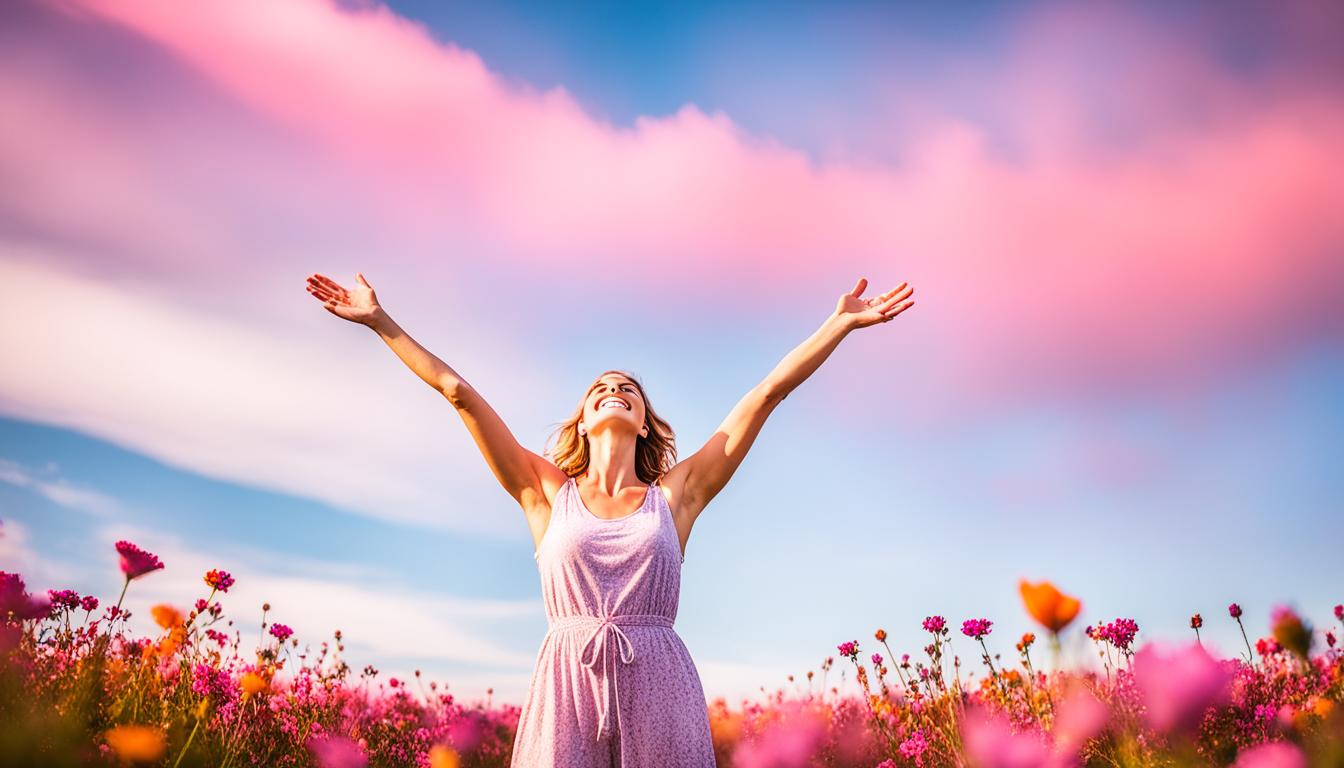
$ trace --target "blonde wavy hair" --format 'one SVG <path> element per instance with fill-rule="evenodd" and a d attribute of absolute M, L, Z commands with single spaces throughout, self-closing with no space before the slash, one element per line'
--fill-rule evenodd
<path fill-rule="evenodd" d="M 587 470 L 590 461 L 588 439 L 579 433 L 577 427 L 583 416 L 585 402 L 592 387 L 608 374 L 618 374 L 628 379 L 639 391 L 645 405 L 645 424 L 650 434 L 646 437 L 638 436 L 635 461 L 637 475 L 641 482 L 652 485 L 676 464 L 675 434 L 670 424 L 656 413 L 641 382 L 634 375 L 622 370 L 608 370 L 596 377 L 582 396 L 576 409 L 565 421 L 558 422 L 547 441 L 548 445 L 555 443 L 545 451 L 553 463 L 572 478 Z"/>

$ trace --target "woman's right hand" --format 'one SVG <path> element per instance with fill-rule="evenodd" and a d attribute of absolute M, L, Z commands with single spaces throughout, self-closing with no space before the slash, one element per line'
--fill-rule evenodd
<path fill-rule="evenodd" d="M 368 326 L 382 311 L 372 287 L 364 278 L 361 272 L 356 274 L 357 283 L 348 290 L 324 275 L 314 274 L 307 278 L 307 291 L 323 303 L 324 309 L 341 318 Z"/>

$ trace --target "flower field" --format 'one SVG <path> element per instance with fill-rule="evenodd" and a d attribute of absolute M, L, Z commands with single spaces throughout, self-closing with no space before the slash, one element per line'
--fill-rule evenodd
<path fill-rule="evenodd" d="M 1204 617 L 1193 615 L 1188 644 L 1140 644 L 1140 626 L 1126 617 L 1079 630 L 1095 645 L 1101 669 L 1058 670 L 1059 636 L 1074 623 L 1082 603 L 1047 583 L 1020 583 L 1024 607 L 1042 633 L 1022 635 L 1013 660 L 992 656 L 983 641 L 996 630 L 993 620 L 974 616 L 957 624 L 937 615 L 922 619 L 929 644 L 915 653 L 895 652 L 881 628 L 867 641 L 848 640 L 806 676 L 808 693 L 776 693 L 735 707 L 719 699 L 709 709 L 720 766 L 771 768 L 818 765 L 875 768 L 961 766 L 988 768 L 1235 765 L 1244 768 L 1294 768 L 1344 766 L 1344 653 L 1335 647 L 1343 606 L 1318 629 L 1289 608 L 1278 608 L 1266 635 L 1254 639 L 1235 603 L 1220 620 L 1238 623 L 1245 641 L 1245 657 L 1219 659 L 1207 653 L 1198 639 Z M 121 603 L 134 582 L 164 568 L 157 557 L 126 541 L 117 543 L 123 579 L 115 604 L 69 590 L 31 593 L 21 575 L 0 572 L 0 754 L 8 765 L 304 766 L 343 768 L 362 766 L 507 766 L 519 709 L 461 703 L 432 681 L 383 679 L 371 665 L 354 670 L 344 660 L 340 631 L 313 647 L 260 606 L 264 644 L 244 649 L 218 598 L 234 586 L 233 576 L 219 569 L 203 574 L 201 598 L 191 607 L 160 605 L 152 609 L 159 636 L 130 637 Z M 827 684 L 843 672 L 851 692 Z"/>

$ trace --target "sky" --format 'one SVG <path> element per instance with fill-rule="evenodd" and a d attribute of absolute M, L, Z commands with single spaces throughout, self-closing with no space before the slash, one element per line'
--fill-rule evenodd
<path fill-rule="evenodd" d="M 314 271 L 347 283 L 362 271 L 393 318 L 485 396 L 522 443 L 537 453 L 598 373 L 616 367 L 638 376 L 687 457 L 700 447 L 739 398 L 824 321 L 840 295 L 867 276 L 872 295 L 909 281 L 917 304 L 892 322 L 856 331 L 774 412 L 732 482 L 701 515 L 688 542 L 677 625 L 710 696 L 753 696 L 817 668 L 839 643 L 887 629 L 893 649 L 918 652 L 925 615 L 993 619 L 990 649 L 1006 656 L 1029 623 L 1016 592 L 1019 578 L 1048 579 L 1083 600 L 1083 614 L 1064 639 L 1071 663 L 1090 663 L 1081 624 L 1133 616 L 1147 640 L 1185 639 L 1191 613 L 1204 614 L 1206 642 L 1231 655 L 1242 641 L 1225 607 L 1239 601 L 1254 640 L 1275 605 L 1294 604 L 1323 630 L 1343 596 L 1344 472 L 1344 174 L 1343 14 L 1334 3 L 594 4 L 563 11 L 553 4 L 206 0 L 187 15 L 169 1 L 20 0 L 0 8 L 0 265 L 7 319 L 0 326 L 0 569 L 22 572 L 32 589 L 71 588 L 114 602 L 120 583 L 113 543 L 127 538 L 160 555 L 168 567 L 133 584 L 126 602 L 146 631 L 149 605 L 203 598 L 203 571 L 223 567 L 238 578 L 223 604 L 249 638 L 264 602 L 307 643 L 343 631 L 348 661 L 403 676 L 418 668 L 464 698 L 521 703 L 546 626 L 530 536 L 520 509 L 497 484 L 448 401 L 413 376 L 372 332 L 329 315 L 302 288 Z"/>

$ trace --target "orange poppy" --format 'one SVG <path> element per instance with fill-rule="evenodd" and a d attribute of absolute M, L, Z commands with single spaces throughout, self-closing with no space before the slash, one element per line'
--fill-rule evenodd
<path fill-rule="evenodd" d="M 165 732 L 157 727 L 138 725 L 122 725 L 107 731 L 105 735 L 106 742 L 123 762 L 153 762 L 161 759 L 167 748 L 167 740 Z"/>
<path fill-rule="evenodd" d="M 183 618 L 181 612 L 177 609 L 170 605 L 164 604 L 160 604 L 152 607 L 151 612 L 156 623 L 161 627 L 165 629 L 170 629 L 183 625 Z"/>
<path fill-rule="evenodd" d="M 1081 608 L 1081 603 L 1077 598 L 1061 593 L 1054 585 L 1046 580 L 1034 585 L 1024 579 L 1019 584 L 1021 595 L 1028 613 L 1044 627 L 1054 633 L 1058 633 L 1076 618 Z"/>

